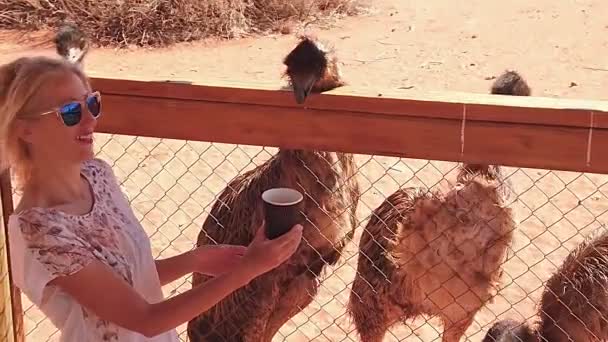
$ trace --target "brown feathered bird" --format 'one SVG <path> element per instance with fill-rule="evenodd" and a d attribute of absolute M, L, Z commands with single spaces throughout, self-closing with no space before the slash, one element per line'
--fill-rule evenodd
<path fill-rule="evenodd" d="M 303 241 L 291 258 L 281 266 L 255 279 L 248 285 L 236 291 L 208 311 L 188 323 L 188 334 L 191 341 L 233 341 L 268 342 L 287 321 L 309 305 L 319 289 L 319 279 L 326 265 L 336 265 L 346 244 L 351 241 L 358 223 L 356 213 L 360 192 L 356 177 L 356 165 L 352 154 L 286 149 L 280 149 L 277 154 L 260 166 L 233 179 L 215 202 L 198 238 L 197 246 L 213 243 L 247 245 L 252 241 L 256 229 L 263 221 L 264 213 L 261 193 L 269 188 L 282 187 L 294 188 L 304 194 L 303 213 L 306 219 L 303 223 Z M 327 59 L 327 54 L 316 53 L 320 48 L 307 37 L 287 57 L 288 73 L 297 89 L 307 89 L 307 85 L 299 82 L 312 82 L 312 90 L 320 87 L 318 83 L 323 83 L 323 89 L 331 86 L 324 75 L 332 72 L 335 61 Z M 195 273 L 192 286 L 197 286 L 208 278 Z M 319 65 L 324 65 L 327 70 L 316 70 Z M 341 82 L 335 82 L 334 86 L 339 86 Z"/>
<path fill-rule="evenodd" d="M 84 62 L 84 59 L 89 50 L 89 44 L 88 39 L 84 32 L 75 24 L 66 22 L 60 26 L 53 40 L 57 53 L 69 62 L 82 66 Z"/>
<path fill-rule="evenodd" d="M 353 285 L 347 309 L 363 342 L 381 342 L 390 327 L 398 322 L 426 315 L 439 317 L 444 327 L 442 342 L 454 342 L 459 341 L 481 307 L 495 296 L 502 272 L 502 265 L 506 257 L 516 225 L 511 208 L 507 206 L 510 195 L 509 183 L 503 175 L 499 166 L 478 164 L 464 164 L 459 168 L 456 186 L 448 187 L 446 192 L 424 190 L 419 188 L 403 188 L 389 196 L 373 213 L 360 239 L 357 273 Z M 512 84 L 525 81 L 509 72 L 496 79 L 492 89 L 493 93 L 508 89 L 523 89 Z"/>
<path fill-rule="evenodd" d="M 497 95 L 531 96 L 531 90 L 529 86 L 518 72 L 511 70 L 506 70 L 501 76 L 496 79 L 491 88 L 491 93 Z"/>
<path fill-rule="evenodd" d="M 283 62 L 286 66 L 285 74 L 288 78 L 294 94 L 297 103 L 302 105 L 310 93 L 318 93 L 331 90 L 344 85 L 338 60 L 334 48 L 320 41 L 315 37 L 311 35 L 301 35 L 299 44 L 284 58 Z"/>
<path fill-rule="evenodd" d="M 569 342 L 587 342 L 608 341 L 608 232 L 594 233 L 588 237 L 568 255 L 560 267 L 548 280 L 540 300 L 537 319 L 533 322 L 520 322 L 510 319 L 498 321 L 488 330 L 483 342 Z"/>

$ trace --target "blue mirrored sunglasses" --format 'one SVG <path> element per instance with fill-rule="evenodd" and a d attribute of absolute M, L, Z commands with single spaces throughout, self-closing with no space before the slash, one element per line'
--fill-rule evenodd
<path fill-rule="evenodd" d="M 76 125 L 81 121 L 83 113 L 83 104 L 96 120 L 101 114 L 101 94 L 97 91 L 88 95 L 84 101 L 73 101 L 65 104 L 59 107 L 43 113 L 39 115 L 57 114 L 64 124 L 69 127 Z"/>

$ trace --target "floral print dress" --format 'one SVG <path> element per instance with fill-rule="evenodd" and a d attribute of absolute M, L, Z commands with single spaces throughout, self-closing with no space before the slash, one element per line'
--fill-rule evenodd
<path fill-rule="evenodd" d="M 51 208 L 31 208 L 9 216 L 9 238 L 13 281 L 25 294 L 52 322 L 61 331 L 60 341 L 159 342 L 177 342 L 178 338 L 174 329 L 150 338 L 101 319 L 83 307 L 66 293 L 48 283 L 57 277 L 75 273 L 96 258 L 110 267 L 150 303 L 156 303 L 164 299 L 148 236 L 134 215 L 126 198 L 123 193 L 111 168 L 105 161 L 96 158 L 83 163 L 82 174 L 88 181 L 94 194 L 94 203 L 91 211 L 84 215 L 73 215 Z M 99 293 L 101 301 L 105 293 Z"/>

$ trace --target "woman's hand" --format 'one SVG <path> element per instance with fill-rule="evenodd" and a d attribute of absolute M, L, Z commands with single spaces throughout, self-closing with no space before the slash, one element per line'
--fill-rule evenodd
<path fill-rule="evenodd" d="M 288 232 L 281 236 L 272 240 L 268 239 L 265 234 L 265 224 L 263 223 L 258 229 L 254 238 L 247 248 L 246 252 L 243 257 L 243 262 L 251 272 L 258 276 L 271 270 L 279 266 L 295 252 L 301 240 L 303 227 L 297 224 Z"/>
<path fill-rule="evenodd" d="M 244 246 L 221 244 L 223 245 L 208 245 L 199 247 L 193 251 L 194 259 L 194 271 L 200 273 L 211 276 L 217 276 L 223 273 L 233 270 L 234 266 L 239 265 L 248 248 Z"/>

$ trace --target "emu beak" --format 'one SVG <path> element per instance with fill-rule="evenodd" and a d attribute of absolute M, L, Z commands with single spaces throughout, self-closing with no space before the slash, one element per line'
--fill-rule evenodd
<path fill-rule="evenodd" d="M 310 93 L 316 80 L 314 76 L 294 76 L 292 81 L 294 94 L 297 104 L 303 104 Z"/>

